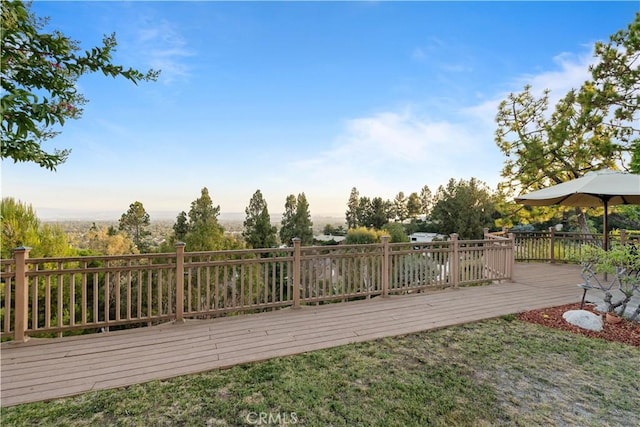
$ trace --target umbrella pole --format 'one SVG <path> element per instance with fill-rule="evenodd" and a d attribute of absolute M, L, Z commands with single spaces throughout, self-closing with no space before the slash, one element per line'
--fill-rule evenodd
<path fill-rule="evenodd" d="M 603 225 L 604 243 L 603 241 L 604 250 L 607 251 L 609 250 L 608 218 L 608 199 L 603 197 L 604 211 Z"/>
<path fill-rule="evenodd" d="M 608 198 L 603 198 L 604 211 L 603 224 L 603 247 L 605 251 L 609 251 L 609 245 L 608 222 Z M 605 270 L 604 276 L 604 280 L 607 281 L 609 276 Z"/>

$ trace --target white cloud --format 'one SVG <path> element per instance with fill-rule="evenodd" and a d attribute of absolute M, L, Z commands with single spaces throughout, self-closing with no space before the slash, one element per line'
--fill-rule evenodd
<path fill-rule="evenodd" d="M 407 107 L 398 112 L 388 111 L 347 121 L 341 134 L 336 137 L 330 148 L 317 154 L 315 158 L 294 162 L 289 169 L 299 178 L 298 183 L 310 194 L 314 194 L 320 202 L 326 199 L 327 207 L 333 198 L 333 206 L 343 206 L 351 188 L 355 185 L 364 196 L 391 198 L 399 191 L 411 192 L 418 191 L 425 183 L 434 189 L 456 175 L 459 166 L 479 148 L 472 133 L 466 127 L 454 122 L 434 120 L 420 116 Z"/>
<path fill-rule="evenodd" d="M 558 69 L 544 71 L 533 75 L 525 75 L 515 79 L 514 83 L 519 86 L 514 90 L 522 90 L 525 84 L 531 85 L 533 93 L 540 95 L 545 88 L 551 90 L 551 102 L 552 104 L 563 96 L 571 89 L 578 89 L 584 82 L 590 78 L 589 66 L 596 62 L 590 51 L 580 54 L 561 53 L 553 58 L 554 63 L 558 64 Z"/>
<path fill-rule="evenodd" d="M 152 27 L 142 28 L 138 30 L 138 39 L 139 49 L 143 54 L 152 68 L 161 70 L 161 74 L 160 81 L 169 84 L 176 80 L 189 77 L 190 73 L 189 66 L 183 59 L 196 55 L 194 51 L 188 47 L 185 39 L 174 25 L 164 20 Z"/>
<path fill-rule="evenodd" d="M 399 191 L 418 191 L 425 183 L 434 190 L 440 185 L 445 185 L 449 178 L 461 179 L 478 178 L 493 187 L 499 182 L 503 159 L 494 141 L 495 117 L 499 103 L 508 96 L 507 91 L 484 96 L 483 101 L 473 105 L 459 105 L 444 119 L 436 119 L 418 114 L 414 105 L 347 120 L 342 131 L 334 140 L 329 149 L 318 152 L 314 158 L 295 161 L 290 169 L 299 179 L 299 185 L 321 200 L 325 199 L 344 204 L 351 187 L 356 186 L 362 195 L 392 197 Z M 588 54 L 578 55 L 560 54 L 553 59 L 558 68 L 516 78 L 509 85 L 509 91 L 520 92 L 525 84 L 531 84 L 535 94 L 548 87 L 552 92 L 551 105 L 572 88 L 577 88 L 589 77 L 588 68 L 593 59 Z"/>

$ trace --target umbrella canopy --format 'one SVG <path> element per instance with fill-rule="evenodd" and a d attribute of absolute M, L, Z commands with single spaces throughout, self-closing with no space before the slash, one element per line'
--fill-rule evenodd
<path fill-rule="evenodd" d="M 580 178 L 526 194 L 515 198 L 516 202 L 528 205 L 536 206 L 561 205 L 581 207 L 593 207 L 604 206 L 603 230 L 604 236 L 604 249 L 608 250 L 608 206 L 622 204 L 640 204 L 640 175 L 605 169 L 603 170 L 590 172 Z"/>

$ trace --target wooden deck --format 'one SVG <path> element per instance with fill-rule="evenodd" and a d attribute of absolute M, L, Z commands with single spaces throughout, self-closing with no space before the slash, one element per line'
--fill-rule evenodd
<path fill-rule="evenodd" d="M 575 285 L 580 282 L 579 267 L 571 265 L 517 264 L 515 270 L 515 282 L 472 287 L 319 306 L 307 306 L 298 310 L 286 309 L 264 313 L 206 320 L 193 320 L 178 324 L 168 324 L 147 328 L 55 339 L 33 339 L 21 344 L 10 342 L 2 343 L 1 348 L 1 406 L 8 406 L 75 395 L 94 390 L 108 389 L 215 369 L 384 337 L 405 334 L 496 317 L 506 314 L 580 301 L 581 291 Z"/>

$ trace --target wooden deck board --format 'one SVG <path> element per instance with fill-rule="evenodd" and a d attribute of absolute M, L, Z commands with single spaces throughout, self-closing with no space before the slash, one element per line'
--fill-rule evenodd
<path fill-rule="evenodd" d="M 29 402 L 54 399 L 96 390 L 119 387 L 221 368 L 390 336 L 401 335 L 485 319 L 522 311 L 579 301 L 582 293 L 575 285 L 581 281 L 578 267 L 570 265 L 517 264 L 514 283 L 498 283 L 486 286 L 421 292 L 402 296 L 379 297 L 347 303 L 305 306 L 298 310 L 289 309 L 206 320 L 189 320 L 179 324 L 165 324 L 136 329 L 53 339 L 33 339 L 25 343 L 2 343 L 0 348 L 1 366 L 1 406 L 8 406 Z"/>

